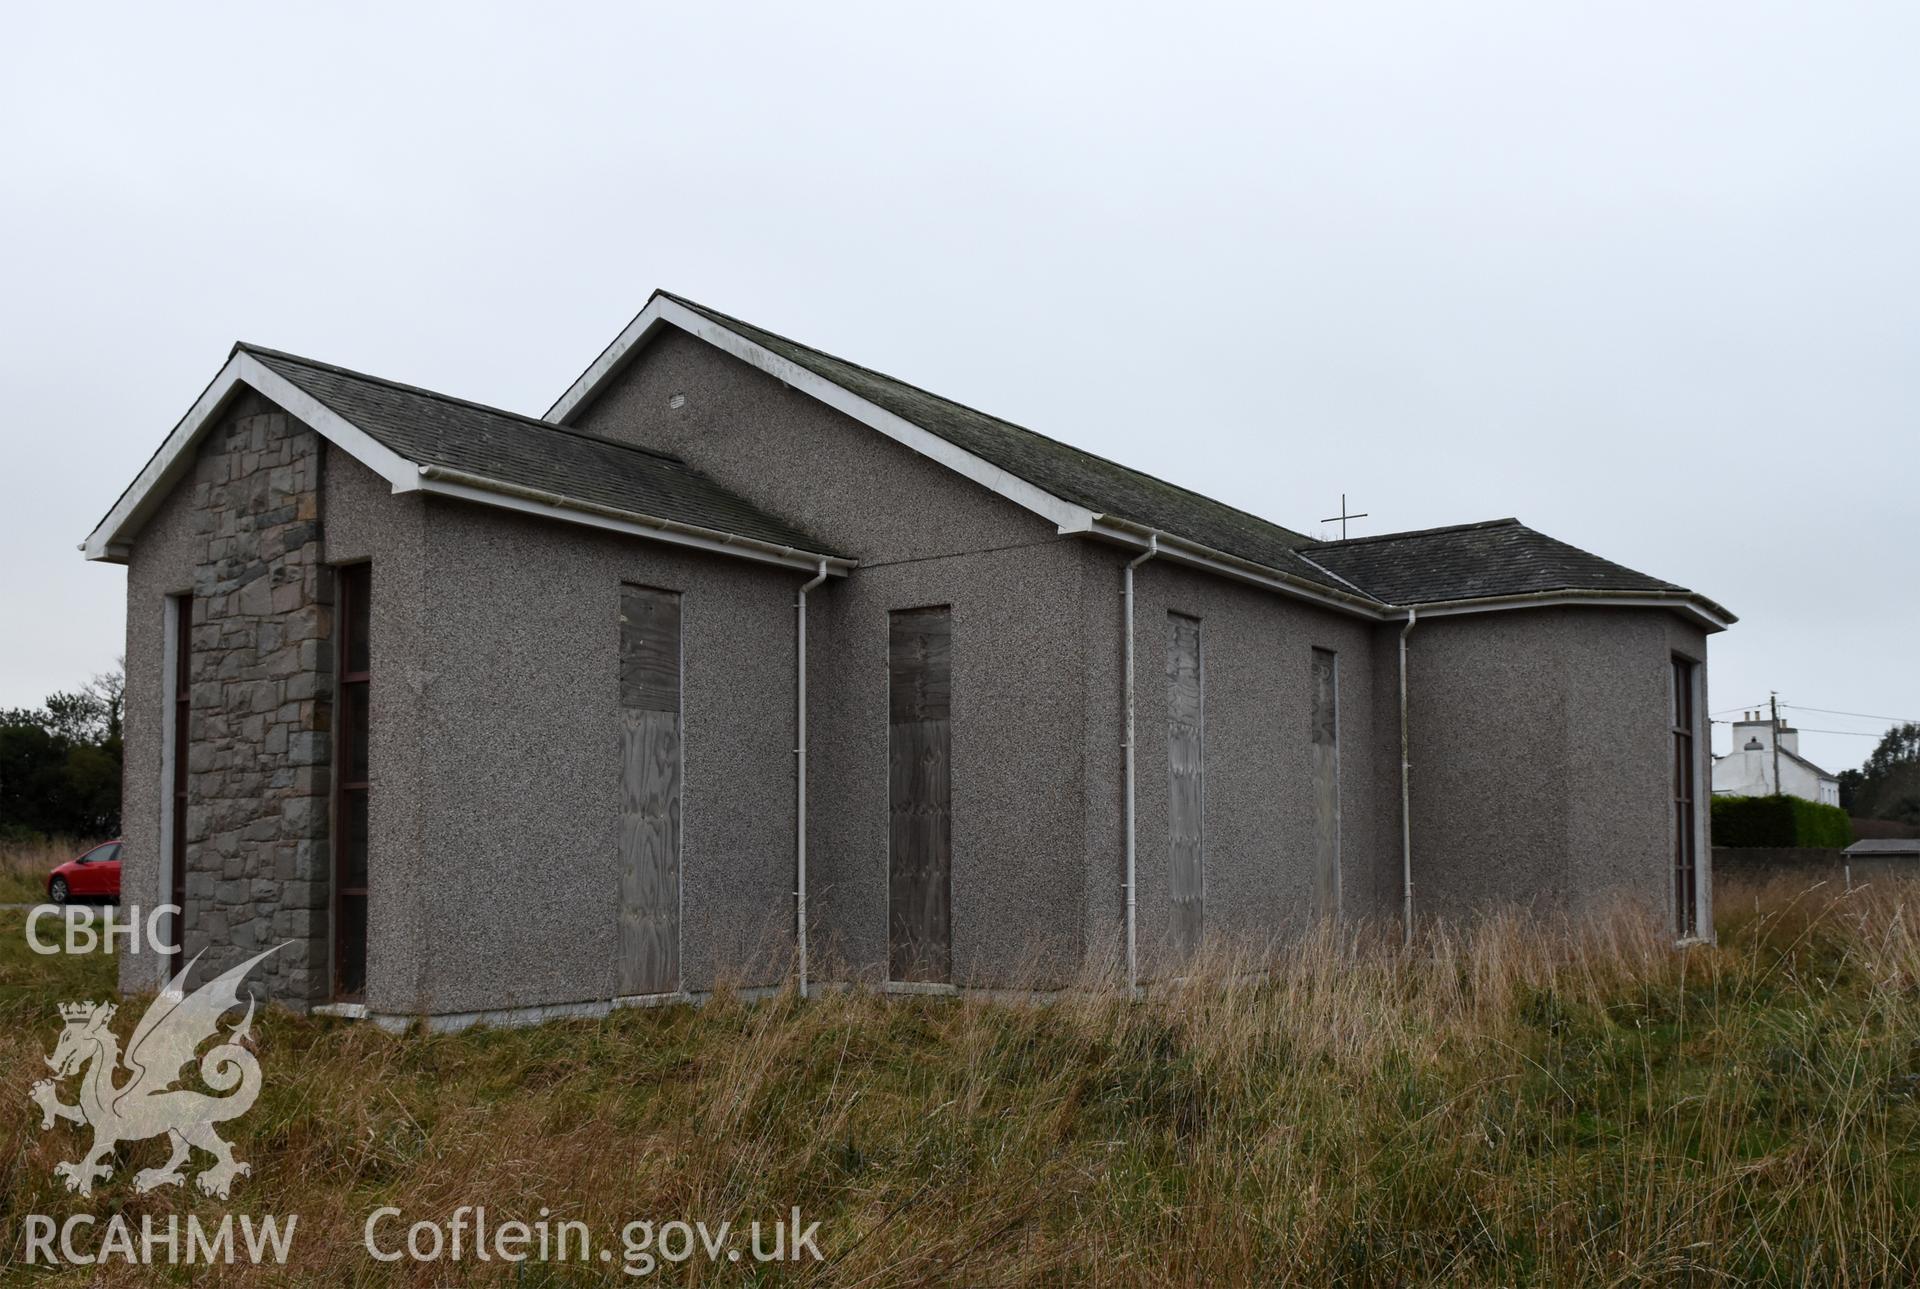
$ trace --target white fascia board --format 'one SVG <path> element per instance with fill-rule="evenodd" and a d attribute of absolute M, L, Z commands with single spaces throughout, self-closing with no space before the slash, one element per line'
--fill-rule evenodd
<path fill-rule="evenodd" d="M 607 380 L 623 367 L 628 355 L 648 342 L 663 324 L 659 307 L 667 301 L 657 293 L 547 411 L 542 419 L 557 424 L 566 424 L 576 410 L 598 393 Z"/>
<path fill-rule="evenodd" d="M 808 572 L 844 577 L 855 565 L 853 561 L 630 512 L 624 512 L 437 467 L 421 467 L 414 486 L 425 494 L 454 498 L 723 555 Z"/>
<path fill-rule="evenodd" d="M 418 487 L 417 465 L 382 445 L 264 365 L 245 350 L 236 350 L 81 548 L 88 560 L 125 559 L 130 538 L 191 464 L 193 450 L 203 432 L 239 386 L 249 386 L 386 478 L 397 492 Z"/>
<path fill-rule="evenodd" d="M 1143 549 L 1151 536 L 1157 536 L 1159 557 L 1320 605 L 1325 608 L 1378 621 L 1405 621 L 1410 606 L 1367 603 L 1287 577 L 1281 571 L 1204 547 L 1163 531 L 1158 533 L 1106 516 L 1096 516 L 1088 534 Z M 1578 607 L 1654 608 L 1675 612 L 1711 632 L 1724 631 L 1734 619 L 1721 616 L 1695 595 L 1563 591 L 1414 605 L 1421 619 L 1533 608 Z"/>
<path fill-rule="evenodd" d="M 1085 531 L 1088 535 L 1144 550 L 1152 539 L 1157 539 L 1157 558 L 1165 559 L 1311 603 L 1330 610 L 1379 622 L 1404 617 L 1404 612 L 1387 605 L 1367 602 L 1356 596 L 1347 596 L 1330 588 L 1323 589 L 1271 567 L 1236 557 L 1162 531 L 1153 530 L 1108 516 L 1097 516 Z"/>
<path fill-rule="evenodd" d="M 81 547 L 89 560 L 124 560 L 131 537 L 192 463 L 192 449 L 239 385 L 250 387 L 385 479 L 395 494 L 421 491 L 457 497 L 554 519 L 801 570 L 844 576 L 853 562 L 681 524 L 542 495 L 504 483 L 473 476 L 429 479 L 429 469 L 393 451 L 243 350 L 236 351 L 117 503 Z"/>
<path fill-rule="evenodd" d="M 162 496 L 184 466 L 187 452 L 201 428 L 225 402 L 238 383 L 239 352 L 233 354 L 80 547 L 87 560 L 122 559 L 125 553 L 121 533 L 143 512 L 150 500 Z"/>
<path fill-rule="evenodd" d="M 388 481 L 395 493 L 414 490 L 419 484 L 417 464 L 382 444 L 243 350 L 238 356 L 242 360 L 241 379 L 263 395 Z"/>
<path fill-rule="evenodd" d="M 1677 613 L 1712 633 L 1725 630 L 1735 620 L 1713 611 L 1697 597 L 1682 595 L 1663 595 L 1623 592 L 1565 592 L 1542 592 L 1532 595 L 1422 604 L 1415 606 L 1422 622 L 1431 617 L 1461 615 L 1522 609 L 1564 607 L 1654 608 Z"/>
<path fill-rule="evenodd" d="M 662 325 L 671 325 L 710 344 L 969 479 L 1058 526 L 1062 533 L 1089 531 L 1096 513 L 1064 500 L 873 403 L 664 296 L 657 294 L 546 414 L 545 419 L 563 425 L 622 367 L 628 355 L 651 338 Z"/>
<path fill-rule="evenodd" d="M 623 367 L 629 355 L 652 339 L 662 327 L 671 326 L 703 340 L 1057 525 L 1059 533 L 1093 536 L 1144 548 L 1150 529 L 1063 500 L 855 394 L 661 294 L 656 295 L 548 411 L 543 419 L 563 425 Z M 1405 620 L 1407 606 L 1375 605 L 1359 594 L 1348 596 L 1161 531 L 1161 556 L 1355 616 L 1384 621 Z M 1713 611 L 1697 596 L 1668 597 L 1569 592 L 1417 606 L 1423 617 L 1566 605 L 1664 608 L 1681 614 L 1712 632 L 1724 630 L 1733 619 Z"/>

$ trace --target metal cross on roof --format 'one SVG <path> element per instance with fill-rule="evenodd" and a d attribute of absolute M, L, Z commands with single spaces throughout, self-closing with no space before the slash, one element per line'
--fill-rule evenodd
<path fill-rule="evenodd" d="M 1353 518 L 1368 517 L 1366 512 L 1351 514 L 1347 512 L 1347 501 L 1346 494 L 1342 493 L 1341 497 L 1340 508 L 1342 514 L 1324 519 L 1320 522 L 1327 523 L 1338 521 L 1341 525 L 1341 540 L 1345 541 L 1347 537 L 1346 526 L 1346 520 Z"/>

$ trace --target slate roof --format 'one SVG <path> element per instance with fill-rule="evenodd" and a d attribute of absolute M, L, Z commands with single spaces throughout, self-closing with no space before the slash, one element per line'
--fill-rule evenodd
<path fill-rule="evenodd" d="M 826 555 L 836 553 L 799 529 L 741 499 L 675 457 L 529 417 L 250 344 L 237 346 L 383 445 L 416 464 L 437 466 L 609 508 Z"/>
<path fill-rule="evenodd" d="M 1851 856 L 1880 854 L 1885 855 L 1912 855 L 1920 859 L 1920 838 L 1875 838 L 1855 841 L 1842 852 Z"/>
<path fill-rule="evenodd" d="M 678 295 L 661 291 L 670 300 L 1051 494 L 1090 511 L 1168 533 L 1344 593 L 1394 606 L 1551 591 L 1691 594 L 1686 589 L 1603 559 L 1507 519 L 1328 543 L 1320 542 L 1244 511 L 772 332 Z M 1732 615 L 1701 597 L 1694 597 L 1730 620 Z"/>
<path fill-rule="evenodd" d="M 1312 539 L 1255 515 L 759 327 L 664 290 L 658 293 L 768 350 L 1061 499 L 1093 511 L 1163 531 L 1348 594 L 1354 590 L 1294 553 Z"/>
<path fill-rule="evenodd" d="M 1535 531 L 1512 517 L 1470 524 L 1310 544 L 1300 551 L 1305 557 L 1365 589 L 1369 594 L 1395 605 L 1414 605 L 1555 591 L 1675 594 L 1689 594 L 1685 588 L 1623 566 Z"/>

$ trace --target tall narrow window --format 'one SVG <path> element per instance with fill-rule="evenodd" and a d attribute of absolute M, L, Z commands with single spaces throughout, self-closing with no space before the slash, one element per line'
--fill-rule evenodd
<path fill-rule="evenodd" d="M 183 911 L 170 915 L 162 943 L 171 946 L 174 954 L 182 953 L 184 945 L 187 851 L 187 817 L 189 801 L 189 760 L 191 700 L 191 642 L 194 602 L 191 594 L 172 597 L 172 637 L 171 708 L 169 828 L 167 840 L 168 902 Z"/>
<path fill-rule="evenodd" d="M 679 593 L 623 584 L 619 604 L 619 692 L 621 723 L 621 810 L 619 836 L 618 985 L 623 997 L 677 993 L 681 987 L 681 803 L 683 760 L 682 717 L 682 605 Z"/>
<path fill-rule="evenodd" d="M 333 764 L 334 806 L 333 990 L 336 1000 L 360 999 L 365 991 L 368 927 L 369 811 L 370 565 L 360 564 L 338 568 L 336 575 L 337 692 Z"/>
<path fill-rule="evenodd" d="M 1337 687 L 1337 657 L 1333 651 L 1314 647 L 1311 654 L 1311 704 L 1310 727 L 1312 792 L 1315 850 L 1314 883 L 1314 913 L 1319 918 L 1337 916 L 1340 900 L 1340 822 Z"/>
<path fill-rule="evenodd" d="M 1674 866 L 1673 873 L 1676 929 L 1682 938 L 1698 935 L 1698 899 L 1695 738 L 1694 663 L 1674 656 L 1671 667 L 1673 762 L 1672 773 L 1675 814 Z"/>
<path fill-rule="evenodd" d="M 1170 853 L 1171 944 L 1181 952 L 1190 952 L 1199 946 L 1204 930 L 1204 704 L 1200 622 L 1194 618 L 1170 612 L 1167 662 L 1169 798 L 1167 813 Z"/>
<path fill-rule="evenodd" d="M 901 982 L 948 983 L 951 979 L 951 609 L 939 607 L 892 612 L 889 625 L 889 980 Z"/>

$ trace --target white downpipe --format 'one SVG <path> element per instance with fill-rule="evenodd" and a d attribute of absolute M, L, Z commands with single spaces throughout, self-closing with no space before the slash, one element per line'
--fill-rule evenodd
<path fill-rule="evenodd" d="M 804 999 L 809 995 L 807 881 L 807 615 L 808 592 L 824 583 L 828 575 L 826 560 L 821 560 L 815 577 L 799 587 L 796 599 L 796 909 L 796 944 L 799 995 Z"/>
<path fill-rule="evenodd" d="M 1125 723 L 1124 741 L 1125 817 L 1125 875 L 1124 879 L 1127 982 L 1130 997 L 1138 988 L 1137 935 L 1135 713 L 1136 701 L 1134 627 L 1134 570 L 1159 553 L 1159 533 L 1148 534 L 1147 550 L 1125 565 L 1123 580 Z"/>
<path fill-rule="evenodd" d="M 1410 799 L 1410 750 L 1408 704 L 1408 666 L 1407 639 L 1417 622 L 1418 608 L 1409 609 L 1407 619 L 1399 637 L 1399 690 L 1401 761 L 1401 787 L 1404 944 L 1411 949 L 1413 942 L 1414 887 L 1411 854 Z"/>

